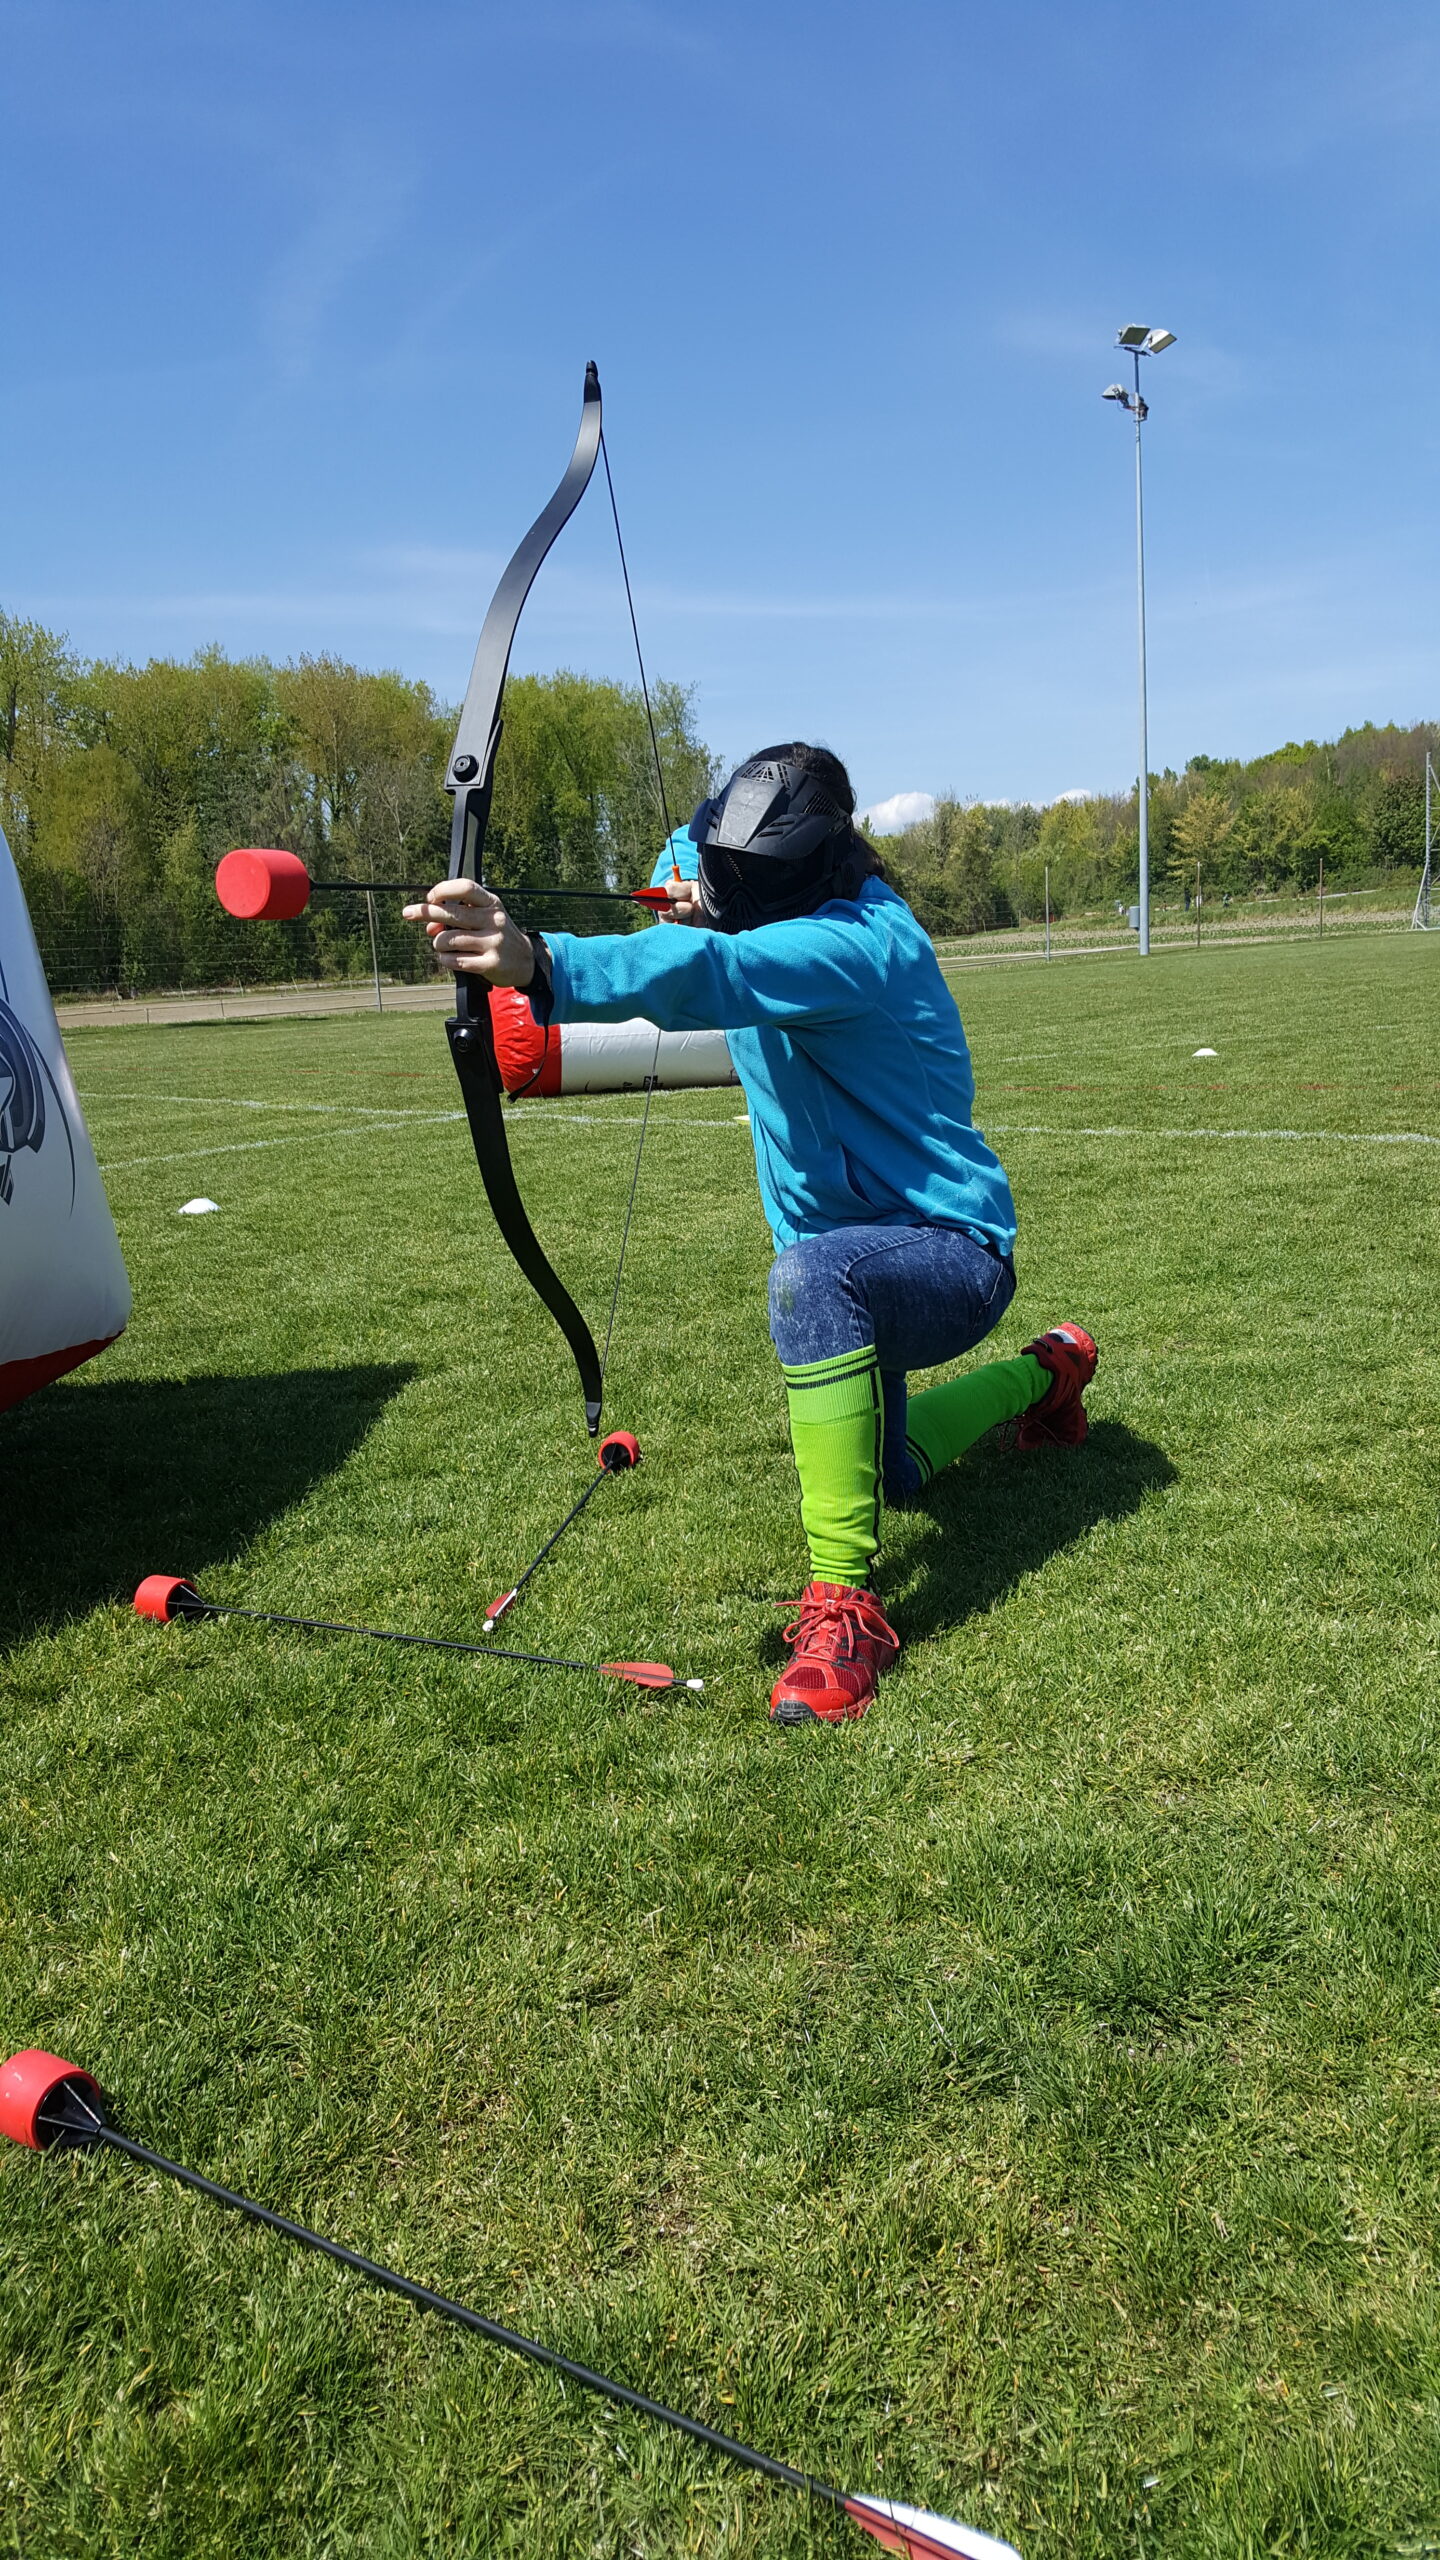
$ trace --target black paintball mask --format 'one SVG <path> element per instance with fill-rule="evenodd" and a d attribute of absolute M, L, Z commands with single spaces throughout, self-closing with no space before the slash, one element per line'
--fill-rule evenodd
<path fill-rule="evenodd" d="M 689 834 L 699 849 L 698 880 L 705 917 L 712 928 L 730 933 L 811 913 L 831 897 L 852 896 L 869 868 L 866 849 L 854 831 L 851 815 L 816 772 L 793 761 L 780 749 L 742 764 L 718 797 L 701 802 L 690 823 Z"/>

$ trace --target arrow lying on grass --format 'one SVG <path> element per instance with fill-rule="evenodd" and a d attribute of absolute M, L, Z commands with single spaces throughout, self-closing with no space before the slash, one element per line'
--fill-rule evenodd
<path fill-rule="evenodd" d="M 352 1624 L 244 1608 L 205 1599 L 185 1578 L 153 1573 L 139 1583 L 133 1605 L 139 1615 L 163 1622 L 229 1617 L 305 1630 L 337 1633 L 462 1655 L 582 1672 L 622 1680 L 643 1689 L 703 1691 L 704 1680 L 680 1677 L 668 1664 L 644 1661 L 588 1661 Z"/>
<path fill-rule="evenodd" d="M 481 1632 L 488 1636 L 500 1619 L 518 1599 L 522 1591 L 571 1525 L 579 1516 L 607 1476 L 627 1472 L 641 1461 L 640 1444 L 633 1434 L 623 1431 L 609 1433 L 600 1443 L 597 1453 L 599 1472 L 590 1482 L 570 1510 L 518 1576 L 514 1584 L 491 1602 Z"/>
<path fill-rule="evenodd" d="M 124 2136 L 106 2122 L 99 2086 L 89 2073 L 53 2054 L 34 2049 L 19 2052 L 0 2068 L 0 2135 L 40 2151 L 56 2147 L 108 2148 L 225 2206 L 415 2304 L 518 2354 L 607 2399 L 843 2514 L 890 2552 L 916 2560 L 1019 2560 L 1012 2546 L 938 2514 L 845 2490 L 772 2458 L 494 2321 Z"/>

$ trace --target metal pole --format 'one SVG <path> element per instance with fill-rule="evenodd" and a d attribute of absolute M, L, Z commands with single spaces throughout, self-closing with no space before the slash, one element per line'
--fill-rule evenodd
<path fill-rule="evenodd" d="M 372 966 L 377 1010 L 383 1010 L 383 1003 L 378 956 L 378 948 L 374 899 L 368 889 L 365 894 L 369 926 L 369 932 L 372 956 Z"/>
<path fill-rule="evenodd" d="M 1318 933 L 1323 938 L 1324 924 L 1324 867 L 1322 854 L 1319 861 L 1318 900 Z"/>
<path fill-rule="evenodd" d="M 1430 932 L 1430 897 L 1432 893 L 1430 886 L 1430 792 L 1436 776 L 1430 767 L 1430 749 L 1425 754 L 1425 868 L 1420 875 L 1420 895 L 1414 903 L 1414 921 L 1422 927 L 1422 932 Z"/>
<path fill-rule="evenodd" d="M 1140 760 L 1138 785 L 1139 843 L 1139 955 L 1148 956 L 1150 948 L 1150 899 L 1148 801 L 1148 720 L 1143 513 L 1142 432 L 1144 408 L 1140 392 L 1139 349 L 1134 351 L 1136 455 L 1136 502 Z"/>
<path fill-rule="evenodd" d="M 1432 874 L 1433 845 L 1432 832 L 1432 802 L 1433 774 L 1431 754 L 1427 751 L 1425 761 L 1425 793 L 1424 852 L 1421 881 L 1411 921 L 1411 929 L 1431 930 Z"/>
<path fill-rule="evenodd" d="M 1197 952 L 1200 947 L 1201 925 L 1200 913 L 1201 895 L 1201 867 L 1200 862 L 1197 858 L 1196 867 L 1195 906 L 1195 935 Z"/>
<path fill-rule="evenodd" d="M 1051 957 L 1051 912 L 1050 889 L 1050 866 L 1045 865 L 1045 956 L 1047 960 Z"/>

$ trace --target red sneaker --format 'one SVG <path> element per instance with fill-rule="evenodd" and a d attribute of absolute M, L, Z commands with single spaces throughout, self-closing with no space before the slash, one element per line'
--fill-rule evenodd
<path fill-rule="evenodd" d="M 890 1667 L 899 1653 L 899 1639 L 885 1619 L 872 1592 L 813 1580 L 802 1595 L 799 1618 L 784 1631 L 793 1648 L 790 1665 L 772 1689 L 770 1720 L 789 1725 L 816 1720 L 836 1723 L 862 1717 L 875 1695 L 879 1675 Z"/>
<path fill-rule="evenodd" d="M 1019 1418 L 1014 1430 L 1013 1445 L 1021 1450 L 1046 1445 L 1079 1446 L 1088 1434 L 1088 1417 L 1081 1397 L 1094 1376 L 1099 1354 L 1093 1339 L 1075 1322 L 1058 1325 L 1025 1347 L 1052 1376 L 1052 1384 L 1045 1394 Z"/>

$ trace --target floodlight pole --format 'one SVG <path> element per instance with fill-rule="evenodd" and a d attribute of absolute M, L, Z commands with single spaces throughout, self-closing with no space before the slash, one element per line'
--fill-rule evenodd
<path fill-rule="evenodd" d="M 1148 408 L 1140 393 L 1139 361 L 1141 349 L 1133 348 L 1134 381 L 1137 585 L 1139 701 L 1139 763 L 1138 786 L 1139 859 L 1138 901 L 1139 905 L 1138 949 L 1140 956 L 1148 956 L 1150 948 L 1150 880 L 1148 810 L 1148 707 L 1143 505 L 1142 427 Z"/>
<path fill-rule="evenodd" d="M 1432 930 L 1432 880 L 1433 858 L 1432 813 L 1433 772 L 1431 755 L 1427 749 L 1425 764 L 1425 789 L 1424 856 L 1421 882 L 1411 922 L 1413 929 Z"/>
<path fill-rule="evenodd" d="M 1102 395 L 1133 414 L 1135 426 L 1136 547 L 1139 699 L 1139 771 L 1137 779 L 1138 831 L 1138 948 L 1141 956 L 1148 956 L 1150 948 L 1149 782 L 1148 773 L 1148 707 L 1144 546 L 1142 429 L 1149 408 L 1140 391 L 1140 356 L 1157 354 L 1175 342 L 1175 332 L 1136 324 L 1121 330 L 1116 343 L 1133 357 L 1134 394 L 1114 383 Z"/>

